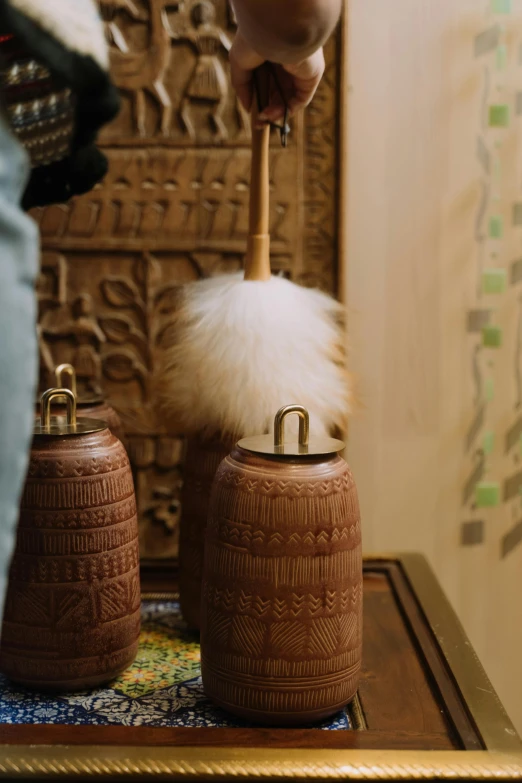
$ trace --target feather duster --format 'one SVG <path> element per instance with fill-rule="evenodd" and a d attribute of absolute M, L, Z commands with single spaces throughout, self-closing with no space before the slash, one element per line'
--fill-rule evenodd
<path fill-rule="evenodd" d="M 269 240 L 269 127 L 258 129 L 253 122 L 248 247 L 244 274 L 221 276 L 189 284 L 182 288 L 170 334 L 175 336 L 164 352 L 158 391 L 164 416 L 179 430 L 187 434 L 228 440 L 269 431 L 276 413 L 282 406 L 297 403 L 309 409 L 311 430 L 315 436 L 345 429 L 353 401 L 352 385 L 346 367 L 344 309 L 338 302 L 320 291 L 304 288 L 270 273 Z"/>
<path fill-rule="evenodd" d="M 317 290 L 303 288 L 281 277 L 272 276 L 268 281 L 244 280 L 242 273 L 213 278 L 187 285 L 183 289 L 171 332 L 176 335 L 175 343 L 166 350 L 159 392 L 164 413 L 185 433 L 237 438 L 270 431 L 276 411 L 282 406 L 296 402 L 308 409 L 313 435 L 330 433 L 337 429 L 344 430 L 353 405 L 352 385 L 345 366 L 346 360 L 344 324 L 344 307 L 332 298 Z"/>

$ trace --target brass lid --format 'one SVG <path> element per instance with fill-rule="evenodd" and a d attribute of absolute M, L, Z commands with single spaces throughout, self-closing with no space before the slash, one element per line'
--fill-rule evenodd
<path fill-rule="evenodd" d="M 253 453 L 284 457 L 309 456 L 324 456 L 338 453 L 344 449 L 345 445 L 341 440 L 327 437 L 309 439 L 309 412 L 301 405 L 289 405 L 280 409 L 276 415 L 274 422 L 274 435 L 264 435 L 244 438 L 238 442 L 238 446 Z M 286 417 L 295 412 L 299 417 L 299 436 L 297 441 L 285 442 L 284 431 L 284 424 Z"/>
<path fill-rule="evenodd" d="M 41 398 L 41 411 L 40 420 L 35 423 L 33 432 L 34 436 L 74 436 L 98 432 L 107 429 L 107 424 L 100 420 L 88 418 L 76 418 L 76 398 L 71 390 L 64 388 L 53 388 L 44 392 Z M 51 416 L 51 402 L 59 398 L 65 398 L 67 406 L 67 413 L 66 417 Z"/>

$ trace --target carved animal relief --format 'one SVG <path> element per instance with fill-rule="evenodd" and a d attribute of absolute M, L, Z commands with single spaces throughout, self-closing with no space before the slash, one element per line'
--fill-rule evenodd
<path fill-rule="evenodd" d="M 80 390 L 101 388 L 121 415 L 127 433 L 138 498 L 142 556 L 168 557 L 177 555 L 177 526 L 180 510 L 182 444 L 177 432 L 167 432 L 156 412 L 154 391 L 161 368 L 157 360 L 158 349 L 169 340 L 169 323 L 179 284 L 220 273 L 237 270 L 242 265 L 247 233 L 249 162 L 249 122 L 229 83 L 227 55 L 235 32 L 234 19 L 224 0 L 173 2 L 166 0 L 99 0 L 110 50 L 112 75 L 122 94 L 122 113 L 100 138 L 111 168 L 104 182 L 88 194 L 69 203 L 33 211 L 43 242 L 42 273 L 39 287 L 41 387 L 51 386 L 51 372 L 58 362 L 72 362 L 76 367 Z M 280 147 L 275 134 L 271 160 L 271 221 L 273 268 L 299 282 L 333 292 L 336 280 L 337 232 L 336 191 L 339 46 L 334 40 L 327 49 L 327 72 L 311 109 L 294 123 L 287 150 Z"/>

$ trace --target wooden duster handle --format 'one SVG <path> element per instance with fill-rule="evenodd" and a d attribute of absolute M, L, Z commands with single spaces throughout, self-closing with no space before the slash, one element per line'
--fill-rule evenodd
<path fill-rule="evenodd" d="M 269 208 L 269 149 L 270 127 L 267 123 L 261 130 L 255 127 L 258 111 L 256 98 L 254 95 L 252 114 L 252 146 L 249 211 L 249 233 L 246 258 L 244 280 L 267 281 L 271 278 L 270 259 Z"/>

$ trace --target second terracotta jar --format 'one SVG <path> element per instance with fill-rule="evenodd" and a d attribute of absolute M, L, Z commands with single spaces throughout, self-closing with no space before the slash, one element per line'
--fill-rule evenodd
<path fill-rule="evenodd" d="M 55 369 L 56 385 L 59 387 L 65 387 L 64 376 L 69 376 L 70 380 L 70 388 L 75 396 L 78 414 L 79 416 L 101 420 L 107 423 L 109 430 L 124 444 L 125 434 L 121 420 L 115 409 L 99 394 L 92 394 L 77 396 L 76 375 L 73 365 L 66 363 L 58 365 Z M 65 417 L 66 411 L 65 402 L 55 404 L 55 412 Z M 38 400 L 36 408 L 36 415 L 38 419 L 41 414 L 40 407 L 40 403 Z"/>
<path fill-rule="evenodd" d="M 361 662 L 362 630 L 362 562 L 360 517 L 356 486 L 347 463 L 337 454 L 344 444 L 330 439 L 309 443 L 306 411 L 298 406 L 290 406 L 277 414 L 275 442 L 268 436 L 243 440 L 219 466 L 212 491 L 207 529 L 203 587 L 201 645 L 203 682 L 206 695 L 223 708 L 253 721 L 276 725 L 299 725 L 326 718 L 345 706 L 357 692 Z M 285 415 L 296 411 L 301 417 L 300 444 L 286 444 L 282 432 Z"/>
<path fill-rule="evenodd" d="M 205 533 L 211 489 L 217 468 L 231 448 L 219 440 L 211 441 L 194 438 L 188 441 L 187 446 L 181 502 L 181 508 L 179 552 L 179 577 L 180 605 L 183 617 L 190 629 L 198 631 L 200 627 L 200 611 Z"/>

